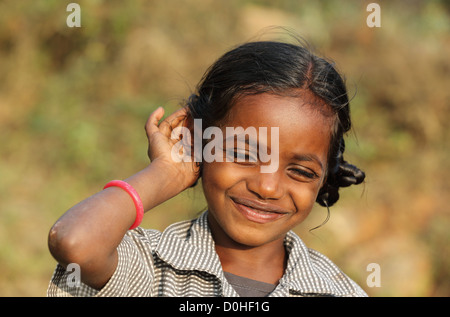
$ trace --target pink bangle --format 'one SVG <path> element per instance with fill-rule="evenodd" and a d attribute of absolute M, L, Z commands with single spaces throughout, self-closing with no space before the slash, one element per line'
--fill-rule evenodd
<path fill-rule="evenodd" d="M 112 186 L 119 187 L 126 191 L 129 194 L 133 201 L 136 208 L 136 217 L 135 221 L 129 229 L 130 230 L 131 230 L 139 226 L 142 221 L 144 213 L 144 210 L 142 202 L 136 190 L 130 185 L 127 182 L 119 180 L 113 180 L 105 185 L 103 189 L 105 189 Z"/>

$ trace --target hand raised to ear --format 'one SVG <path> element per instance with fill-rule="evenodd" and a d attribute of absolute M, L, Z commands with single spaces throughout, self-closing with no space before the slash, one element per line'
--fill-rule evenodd
<path fill-rule="evenodd" d="M 187 187 L 189 187 L 197 181 L 199 174 L 199 167 L 193 159 L 186 161 L 174 160 L 172 156 L 172 149 L 181 139 L 172 138 L 172 133 L 176 128 L 187 127 L 189 118 L 188 109 L 186 108 L 182 108 L 176 111 L 159 123 L 164 115 L 164 109 L 160 106 L 150 115 L 146 123 L 145 128 L 148 140 L 148 154 L 149 158 L 152 162 L 156 160 L 162 161 L 166 164 L 168 168 L 175 168 L 180 181 Z M 191 152 L 193 156 L 193 150 Z"/>

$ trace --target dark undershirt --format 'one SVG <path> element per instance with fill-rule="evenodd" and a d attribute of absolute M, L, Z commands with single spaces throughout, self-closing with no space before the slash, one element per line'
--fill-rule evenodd
<path fill-rule="evenodd" d="M 228 282 L 235 290 L 241 297 L 264 297 L 269 295 L 276 287 L 276 285 L 255 280 L 239 276 L 233 274 L 228 272 L 224 272 L 226 278 Z"/>

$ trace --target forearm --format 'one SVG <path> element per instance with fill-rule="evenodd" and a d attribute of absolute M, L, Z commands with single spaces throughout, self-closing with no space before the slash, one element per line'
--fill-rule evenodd
<path fill-rule="evenodd" d="M 64 266 L 73 262 L 78 263 L 82 270 L 82 279 L 96 286 L 101 286 L 112 273 L 116 265 L 117 257 L 116 249 L 126 232 L 133 223 L 136 216 L 136 208 L 131 198 L 126 191 L 117 187 L 111 187 L 97 193 L 68 210 L 55 224 L 50 231 L 49 238 L 49 247 L 52 254 L 59 263 Z M 158 162 L 154 162 L 146 168 L 125 180 L 136 190 L 141 198 L 145 211 L 149 210 L 179 193 L 183 189 L 176 186 L 174 172 Z"/>

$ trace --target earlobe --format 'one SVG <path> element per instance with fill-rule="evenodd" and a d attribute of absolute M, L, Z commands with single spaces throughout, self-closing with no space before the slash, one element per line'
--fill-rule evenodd
<path fill-rule="evenodd" d="M 202 176 L 203 167 L 203 163 L 201 162 L 194 162 L 194 163 L 198 169 L 197 169 L 196 173 L 198 176 L 194 183 L 188 188 L 193 188 L 197 185 L 199 181 Z"/>

